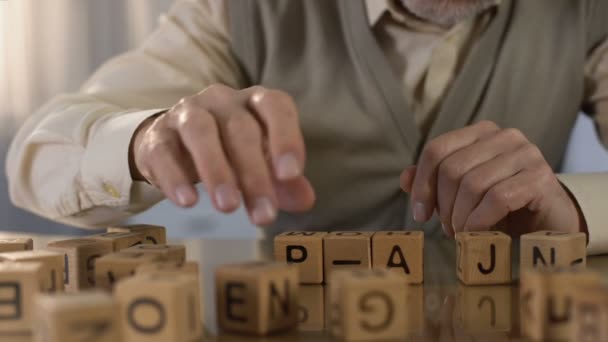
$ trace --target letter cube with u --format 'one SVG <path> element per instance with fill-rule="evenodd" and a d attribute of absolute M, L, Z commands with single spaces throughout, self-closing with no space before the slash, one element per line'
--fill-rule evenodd
<path fill-rule="evenodd" d="M 490 284 L 506 284 L 511 282 L 511 237 L 501 232 L 489 231 L 487 232 L 464 232 L 456 234 L 457 252 L 457 270 L 458 278 L 465 284 L 471 285 Z"/>
<path fill-rule="evenodd" d="M 294 265 L 289 265 L 276 262 L 251 262 L 247 263 L 221 266 L 216 270 L 216 301 L 217 315 L 219 326 L 222 330 L 250 334 L 261 335 L 296 328 L 298 320 L 298 268 Z"/>
<path fill-rule="evenodd" d="M 296 265 L 299 271 L 299 277 L 300 283 L 311 284 L 321 284 L 324 280 L 323 257 L 323 237 L 328 234 L 324 232 L 309 232 L 303 231 L 301 232 L 293 231 L 283 233 L 275 237 L 274 242 L 274 255 L 276 261 Z"/>

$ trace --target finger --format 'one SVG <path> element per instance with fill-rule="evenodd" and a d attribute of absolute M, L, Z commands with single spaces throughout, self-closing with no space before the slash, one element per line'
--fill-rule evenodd
<path fill-rule="evenodd" d="M 515 175 L 528 166 L 538 163 L 534 150 L 534 145 L 528 144 L 519 147 L 516 151 L 504 153 L 468 172 L 461 180 L 454 203 L 451 222 L 452 221 L 455 231 L 463 231 L 466 220 L 478 204 L 489 189 L 500 182 L 505 180 Z"/>
<path fill-rule="evenodd" d="M 488 230 L 505 218 L 510 213 L 526 207 L 536 211 L 540 202 L 540 195 L 539 186 L 546 183 L 543 179 L 543 173 L 536 171 L 532 171 L 524 170 L 514 176 L 507 179 L 497 184 L 488 190 L 478 205 L 469 216 L 466 221 L 464 227 L 464 231 L 481 231 Z"/>
<path fill-rule="evenodd" d="M 220 123 L 222 136 L 225 148 L 243 194 L 250 218 L 255 225 L 267 225 L 275 220 L 277 213 L 277 202 L 272 183 L 271 174 L 264 155 L 262 129 L 253 115 L 241 107 L 236 106 L 225 106 L 217 110 L 224 113 L 214 113 L 216 117 L 225 118 L 224 122 Z"/>
<path fill-rule="evenodd" d="M 487 121 L 483 121 L 473 125 L 439 136 L 426 145 L 420 157 L 412 187 L 411 198 L 412 206 L 415 220 L 419 222 L 425 222 L 429 220 L 436 205 L 437 177 L 438 167 L 443 160 L 456 151 L 475 142 L 480 138 L 490 133 L 498 130 L 498 128 L 494 123 Z"/>
<path fill-rule="evenodd" d="M 455 152 L 443 160 L 439 165 L 437 195 L 438 212 L 442 223 L 455 232 L 459 232 L 461 227 L 453 224 L 452 219 L 454 205 L 459 187 L 462 179 L 469 171 L 503 153 L 513 151 L 527 143 L 525 136 L 519 130 L 511 129 L 505 129 L 499 131 L 493 132 L 486 136 L 482 137 L 476 142 L 461 149 Z"/>
<path fill-rule="evenodd" d="M 249 100 L 248 106 L 257 117 L 263 123 L 268 139 L 268 146 L 272 161 L 274 174 L 277 179 L 282 180 L 289 180 L 294 179 L 302 175 L 305 163 L 305 146 L 299 123 L 299 119 L 297 109 L 295 103 L 289 95 L 281 91 L 267 89 L 257 86 L 243 90 Z"/>
<path fill-rule="evenodd" d="M 416 171 L 416 167 L 415 165 L 407 168 L 401 173 L 400 178 L 400 183 L 401 189 L 405 192 L 410 193 L 411 191 L 413 181 L 415 176 Z"/>
<path fill-rule="evenodd" d="M 194 164 L 200 179 L 204 183 L 216 209 L 223 212 L 232 212 L 240 206 L 240 195 L 236 178 L 227 158 L 222 145 L 218 127 L 215 118 L 205 110 L 197 106 L 184 107 L 169 114 L 169 126 L 179 133 L 182 143 L 188 151 Z"/>
<path fill-rule="evenodd" d="M 316 197 L 314 190 L 309 180 L 304 177 L 299 177 L 295 179 L 287 181 L 282 181 L 274 180 L 274 187 L 277 197 L 279 208 L 287 212 L 294 213 L 300 213 L 305 212 L 311 209 L 315 203 Z"/>
<path fill-rule="evenodd" d="M 180 146 L 178 138 L 176 134 L 169 131 L 164 131 L 163 135 L 158 134 L 157 136 L 151 138 L 152 141 L 143 148 L 149 149 L 146 153 L 147 159 L 144 163 L 146 172 L 149 176 L 150 181 L 160 188 L 163 193 L 175 204 L 182 207 L 191 207 L 195 205 L 198 200 L 198 194 L 193 184 L 193 179 L 194 175 L 189 174 L 190 161 L 184 148 Z"/>

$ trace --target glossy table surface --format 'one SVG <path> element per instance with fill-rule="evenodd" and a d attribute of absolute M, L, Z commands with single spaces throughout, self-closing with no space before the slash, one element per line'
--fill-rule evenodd
<path fill-rule="evenodd" d="M 455 265 L 455 241 L 447 239 L 432 240 L 428 239 L 425 243 L 424 276 L 424 285 L 409 286 L 410 296 L 408 307 L 412 332 L 409 341 L 522 341 L 520 330 L 518 299 L 518 244 L 514 242 L 513 257 L 513 286 L 464 286 L 457 280 Z M 271 239 L 247 240 L 210 240 L 193 238 L 186 240 L 171 240 L 170 243 L 186 245 L 187 259 L 197 261 L 200 267 L 201 283 L 203 289 L 204 323 L 206 331 L 205 341 L 328 341 L 333 339 L 324 329 L 326 288 L 322 285 L 301 285 L 300 290 L 301 307 L 299 311 L 300 325 L 297 331 L 260 338 L 220 333 L 217 328 L 215 313 L 215 304 L 214 273 L 218 265 L 256 260 L 272 260 L 273 246 Z M 588 268 L 600 271 L 604 279 L 608 281 L 608 256 L 590 256 L 587 261 Z M 66 236 L 41 235 L 35 236 L 27 235 L 34 239 L 34 249 L 43 249 L 49 241 L 70 238 Z M 0 232 L 0 238 L 13 237 L 26 235 Z"/>

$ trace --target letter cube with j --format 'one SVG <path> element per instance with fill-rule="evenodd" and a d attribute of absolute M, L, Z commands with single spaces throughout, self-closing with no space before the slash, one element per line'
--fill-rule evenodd
<path fill-rule="evenodd" d="M 173 272 L 152 272 L 137 275 L 118 282 L 115 288 L 115 297 L 119 303 L 119 315 L 122 327 L 123 340 L 135 342 L 198 341 L 202 336 L 201 302 L 199 282 L 197 276 L 186 273 L 180 274 Z"/>
<path fill-rule="evenodd" d="M 297 326 L 298 318 L 298 291 L 299 281 L 298 270 L 296 266 L 275 262 L 251 262 L 247 263 L 221 266 L 216 271 L 216 304 L 219 327 L 223 330 L 254 335 L 264 335 L 278 331 L 293 329 Z"/>
<path fill-rule="evenodd" d="M 350 341 L 369 341 L 403 339 L 407 337 L 408 329 L 408 311 L 407 298 L 408 286 L 406 276 L 397 273 L 379 269 L 373 270 L 358 269 L 356 270 L 340 270 L 332 272 L 329 282 L 329 294 L 328 327 L 332 335 Z"/>
<path fill-rule="evenodd" d="M 300 283 L 311 284 L 320 284 L 324 282 L 323 259 L 323 237 L 328 234 L 324 232 L 291 231 L 293 232 L 286 232 L 275 237 L 274 244 L 274 255 L 276 261 L 296 265 L 299 271 L 299 277 Z"/>
<path fill-rule="evenodd" d="M 469 285 L 492 284 L 506 284 L 511 282 L 511 237 L 501 232 L 489 231 L 487 232 L 462 232 L 456 234 L 457 252 L 457 274 L 459 279 L 465 284 Z"/>

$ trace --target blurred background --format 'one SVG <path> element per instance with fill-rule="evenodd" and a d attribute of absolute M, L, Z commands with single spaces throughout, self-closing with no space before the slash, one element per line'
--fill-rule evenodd
<path fill-rule="evenodd" d="M 158 19 L 174 0 L 0 0 L 0 171 L 0 230 L 68 234 L 89 233 L 73 228 L 62 226 L 34 216 L 14 207 L 9 201 L 4 170 L 5 155 L 12 136 L 27 116 L 52 97 L 61 93 L 77 91 L 82 82 L 104 61 L 141 43 L 155 27 Z M 146 222 L 165 225 L 173 229 L 168 231 L 176 237 L 199 235 L 216 238 L 248 238 L 257 236 L 257 230 L 249 224 L 243 211 L 230 215 L 215 214 L 212 210 L 208 200 L 204 199 L 195 209 L 181 210 L 164 201 L 147 212 L 133 219 L 134 222 Z M 575 172 L 608 171 L 608 153 L 599 143 L 591 121 L 581 114 L 573 133 L 562 171 Z"/>

